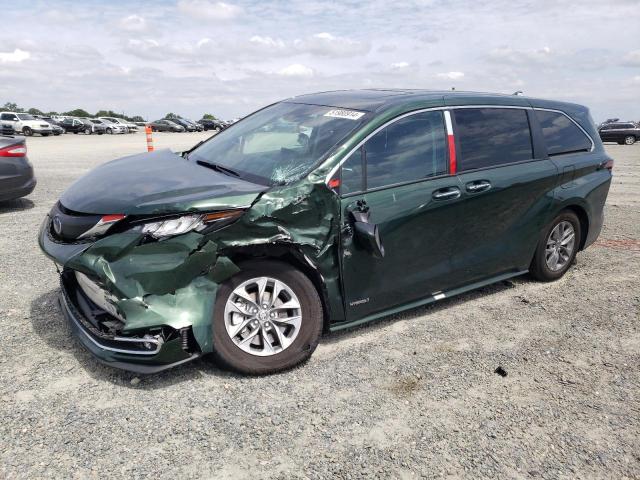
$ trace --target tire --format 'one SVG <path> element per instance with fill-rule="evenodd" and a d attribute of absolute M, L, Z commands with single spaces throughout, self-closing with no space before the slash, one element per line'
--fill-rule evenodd
<path fill-rule="evenodd" d="M 33 134 L 33 133 L 32 129 L 28 127 L 24 127 L 22 130 L 22 133 L 26 136 L 32 136 Z"/>
<path fill-rule="evenodd" d="M 72 133 L 77 134 L 78 134 L 78 131 L 77 130 Z"/>
<path fill-rule="evenodd" d="M 530 273 L 536 280 L 546 282 L 555 281 L 563 276 L 573 263 L 578 250 L 581 243 L 582 235 L 580 222 L 576 214 L 569 210 L 564 210 L 542 231 L 530 269 Z M 569 224 L 573 229 L 573 243 L 570 254 L 560 246 L 556 251 L 557 258 L 551 254 L 549 260 L 553 264 L 553 258 L 564 259 L 561 266 L 557 265 L 560 268 L 555 269 L 550 267 L 547 256 L 547 247 L 550 245 L 549 251 L 553 252 L 554 248 L 553 243 L 564 244 L 564 237 L 560 239 L 561 233 L 555 241 L 552 236 L 557 226 L 562 233 L 562 225 Z"/>
<path fill-rule="evenodd" d="M 214 356 L 224 366 L 241 373 L 252 375 L 260 375 L 269 374 L 292 368 L 308 359 L 316 348 L 322 332 L 323 322 L 323 308 L 315 287 L 303 273 L 287 264 L 275 261 L 258 260 L 241 265 L 241 272 L 219 286 L 212 321 L 212 337 Z M 282 327 L 278 336 L 273 335 L 270 348 L 280 349 L 282 344 L 275 339 L 284 335 L 291 335 L 290 343 L 279 351 L 261 356 L 245 351 L 232 340 L 231 334 L 227 332 L 226 309 L 230 299 L 234 298 L 242 302 L 235 294 L 236 289 L 242 289 L 245 283 L 252 284 L 258 277 L 265 277 L 282 283 L 284 287 L 275 303 L 283 302 L 283 298 L 293 302 L 299 302 L 300 309 L 284 310 L 277 310 L 292 319 L 300 317 L 298 328 L 294 328 L 292 323 L 276 323 Z M 254 337 L 249 333 L 245 334 L 251 339 L 243 348 L 254 349 L 250 344 L 257 341 L 262 344 L 262 350 L 255 349 L 264 353 L 267 348 L 261 336 L 263 331 L 268 332 L 273 328 L 280 328 L 270 320 L 271 310 L 260 311 L 265 313 L 262 321 L 266 322 L 257 329 L 261 332 Z M 258 316 L 233 314 L 238 323 L 228 327 L 238 326 L 240 321 L 252 319 L 258 325 Z M 271 289 L 272 294 L 274 283 L 269 283 L 265 290 Z M 296 298 L 288 297 L 290 290 Z M 244 328 L 238 335 L 243 335 Z"/>
<path fill-rule="evenodd" d="M 92 133 L 91 129 L 90 128 L 86 128 L 83 133 L 85 133 L 87 135 L 91 135 Z"/>
<path fill-rule="evenodd" d="M 49 136 L 49 133 L 42 133 L 41 136 L 45 137 Z"/>
<path fill-rule="evenodd" d="M 635 136 L 631 135 L 629 135 L 625 137 L 624 142 L 625 145 L 633 145 L 636 141 L 636 140 Z"/>
<path fill-rule="evenodd" d="M 107 128 L 106 131 L 107 134 L 113 134 L 113 130 L 111 128 Z"/>

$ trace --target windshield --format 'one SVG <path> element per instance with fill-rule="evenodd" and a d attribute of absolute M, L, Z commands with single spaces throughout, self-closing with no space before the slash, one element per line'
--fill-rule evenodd
<path fill-rule="evenodd" d="M 35 120 L 35 118 L 31 115 L 30 114 L 18 113 L 17 115 L 19 119 L 24 120 Z"/>
<path fill-rule="evenodd" d="M 364 113 L 330 107 L 283 102 L 268 107 L 246 118 L 239 123 L 221 132 L 189 154 L 189 160 L 219 165 L 235 171 L 241 178 L 267 185 L 282 185 L 299 179 L 340 141 L 361 124 Z"/>

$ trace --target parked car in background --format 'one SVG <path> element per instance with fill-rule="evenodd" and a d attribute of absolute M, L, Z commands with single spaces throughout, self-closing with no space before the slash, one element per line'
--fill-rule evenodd
<path fill-rule="evenodd" d="M 205 130 L 204 126 L 190 119 L 184 119 L 189 122 L 196 127 L 197 131 L 200 132 Z"/>
<path fill-rule="evenodd" d="M 106 126 L 102 123 L 97 123 L 91 119 L 87 118 L 82 118 L 78 120 L 82 121 L 86 128 L 85 133 L 90 134 L 96 134 L 101 135 L 106 133 Z"/>
<path fill-rule="evenodd" d="M 196 122 L 198 123 L 204 127 L 204 130 L 215 130 L 219 131 L 223 130 L 228 127 L 227 126 L 224 122 L 218 120 L 208 119 L 201 119 Z"/>
<path fill-rule="evenodd" d="M 30 136 L 37 133 L 43 136 L 47 136 L 53 133 L 51 125 L 47 122 L 36 118 L 28 113 L 14 112 L 0 112 L 0 120 L 5 122 L 10 123 L 15 132 L 17 132 L 27 136 Z"/>
<path fill-rule="evenodd" d="M 81 133 L 87 133 L 87 134 L 91 133 L 91 128 L 86 126 L 84 122 L 79 119 L 75 118 L 66 118 L 60 122 L 60 126 L 68 133 L 72 133 L 76 134 Z"/>
<path fill-rule="evenodd" d="M 123 125 L 126 129 L 126 133 L 134 133 L 138 131 L 138 127 L 135 123 L 129 122 L 121 118 L 115 117 L 99 117 L 100 119 L 107 120 L 115 124 Z"/>
<path fill-rule="evenodd" d="M 60 135 L 65 133 L 65 130 L 51 117 L 43 116 L 38 117 L 51 125 L 52 129 L 52 133 L 56 136 Z"/>
<path fill-rule="evenodd" d="M 93 121 L 97 120 L 101 122 L 105 127 L 105 133 L 110 134 L 125 134 L 129 131 L 125 125 L 114 122 L 102 117 L 96 119 L 92 119 Z"/>
<path fill-rule="evenodd" d="M 180 118 L 173 118 L 169 119 L 164 119 L 172 122 L 183 127 L 185 131 L 189 132 L 193 132 L 197 131 L 197 128 L 189 122 L 184 119 Z"/>
<path fill-rule="evenodd" d="M 577 254 L 597 240 L 603 223 L 603 209 L 611 182 L 613 161 L 605 152 L 587 108 L 576 104 L 514 96 L 457 92 L 368 90 L 327 92 L 296 97 L 268 106 L 181 155 L 163 149 L 104 163 L 71 185 L 43 221 L 39 237 L 40 248 L 60 266 L 62 310 L 84 346 L 106 364 L 141 372 L 159 371 L 213 353 L 221 364 L 246 374 L 266 374 L 289 368 L 307 359 L 317 346 L 322 332 L 340 330 L 450 297 L 529 272 L 535 279 L 546 282 L 559 279 L 569 270 Z M 562 294 L 563 284 L 547 288 L 550 295 Z"/>
<path fill-rule="evenodd" d="M 27 148 L 24 136 L 4 135 L 0 134 L 0 201 L 12 200 L 23 197 L 30 194 L 34 190 L 36 183 L 33 168 L 27 157 Z"/>
<path fill-rule="evenodd" d="M 633 145 L 636 141 L 640 140 L 640 125 L 633 122 L 609 122 L 601 125 L 598 131 L 600 137 L 603 142 L 615 142 L 619 144 Z"/>
<path fill-rule="evenodd" d="M 0 120 L 0 135 L 13 135 L 16 133 L 11 123 Z"/>
<path fill-rule="evenodd" d="M 184 132 L 185 128 L 177 124 L 170 120 L 163 119 L 161 120 L 157 120 L 149 123 L 153 131 L 158 132 Z"/>

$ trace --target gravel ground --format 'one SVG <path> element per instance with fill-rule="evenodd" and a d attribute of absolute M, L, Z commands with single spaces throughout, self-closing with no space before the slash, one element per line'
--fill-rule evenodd
<path fill-rule="evenodd" d="M 144 133 L 125 136 L 30 138 L 27 146 L 40 183 L 29 198 L 0 205 L 0 347 L 0 478 L 78 477 L 176 478 L 418 478 L 423 477 L 640 478 L 640 277 L 640 146 L 606 146 L 616 160 L 614 180 L 606 208 L 606 224 L 597 244 L 578 255 L 577 264 L 558 283 L 540 284 L 523 277 L 399 315 L 365 327 L 325 337 L 310 362 L 293 371 L 262 378 L 246 378 L 225 372 L 204 359 L 154 376 L 142 377 L 101 366 L 73 340 L 56 303 L 57 279 L 53 266 L 38 250 L 36 236 L 39 223 L 60 194 L 76 177 L 108 159 L 145 150 Z M 156 146 L 180 149 L 196 143 L 206 134 L 154 134 Z M 500 365 L 508 375 L 494 373 Z"/>

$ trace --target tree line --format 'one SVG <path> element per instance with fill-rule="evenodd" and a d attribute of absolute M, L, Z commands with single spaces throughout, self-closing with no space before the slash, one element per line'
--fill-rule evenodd
<path fill-rule="evenodd" d="M 117 117 L 132 122 L 145 122 L 145 119 L 141 116 L 137 115 L 133 116 L 129 116 L 109 110 L 100 110 L 94 114 L 92 114 L 83 109 L 79 108 L 64 112 L 59 112 L 53 111 L 45 112 L 33 107 L 28 109 L 21 108 L 16 103 L 10 102 L 6 102 L 1 108 L 2 111 L 22 112 L 34 115 L 50 116 L 55 115 L 59 115 L 77 117 L 88 117 L 92 118 L 97 117 Z M 173 113 L 167 113 L 164 118 L 170 119 L 173 118 L 182 118 L 181 116 Z M 201 118 L 215 120 L 217 119 L 213 114 L 205 113 Z"/>

